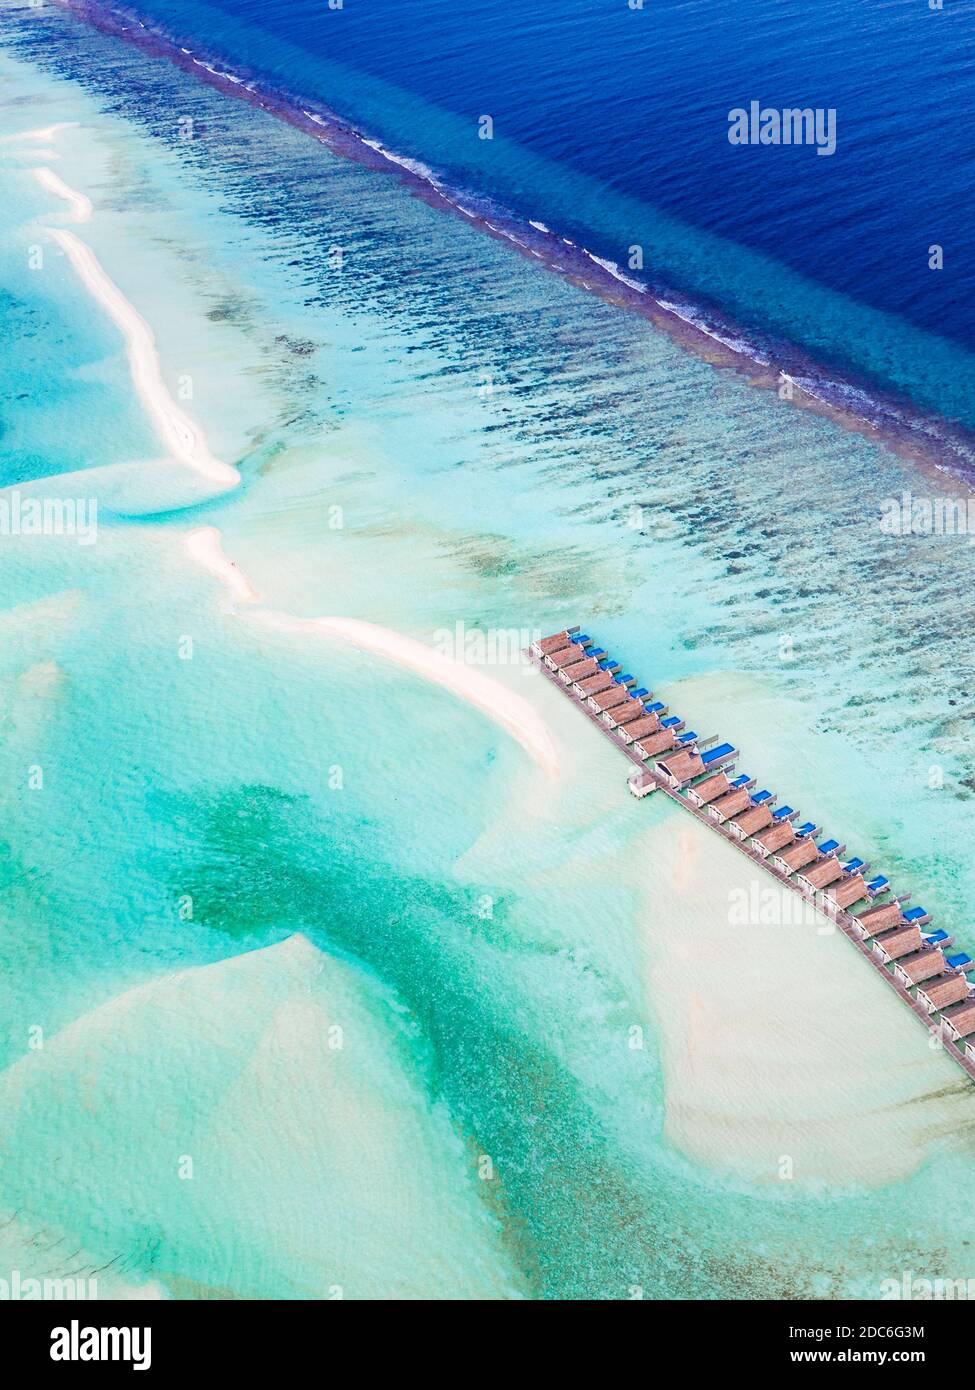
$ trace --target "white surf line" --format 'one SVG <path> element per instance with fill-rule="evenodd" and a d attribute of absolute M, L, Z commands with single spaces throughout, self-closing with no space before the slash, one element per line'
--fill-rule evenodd
<path fill-rule="evenodd" d="M 221 533 L 215 526 L 205 526 L 193 530 L 184 537 L 184 547 L 198 565 L 223 583 L 236 600 L 249 603 L 258 601 L 260 596 L 245 574 L 223 549 Z"/>
<path fill-rule="evenodd" d="M 34 177 L 42 188 L 67 202 L 71 210 L 73 220 L 77 222 L 86 222 L 90 220 L 93 210 L 91 201 L 87 196 L 75 190 L 65 183 L 54 171 L 45 167 L 40 167 L 33 170 Z"/>
<path fill-rule="evenodd" d="M 530 702 L 498 681 L 465 663 L 450 658 L 421 642 L 390 629 L 366 621 L 339 617 L 301 618 L 266 610 L 256 610 L 247 614 L 248 619 L 280 631 L 338 638 L 364 651 L 391 662 L 441 686 L 478 709 L 515 739 L 550 779 L 558 778 L 561 770 L 557 751 L 548 726 Z"/>
<path fill-rule="evenodd" d="M 238 470 L 211 455 L 202 436 L 169 394 L 162 375 L 154 338 L 150 327 L 106 273 L 90 248 L 70 231 L 49 228 L 48 232 L 66 254 L 83 285 L 117 325 L 125 341 L 132 379 L 139 397 L 172 455 L 181 462 L 224 488 L 229 488 L 241 482 Z"/>

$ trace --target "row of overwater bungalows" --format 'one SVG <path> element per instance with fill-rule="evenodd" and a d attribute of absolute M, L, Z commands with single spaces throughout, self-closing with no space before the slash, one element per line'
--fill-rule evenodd
<path fill-rule="evenodd" d="M 672 714 L 576 626 L 533 642 L 532 651 L 586 707 L 653 769 L 629 780 L 636 796 L 654 789 L 661 777 L 696 807 L 702 809 L 726 832 L 745 843 L 828 914 L 847 923 L 905 989 L 931 1014 L 939 1013 L 942 1032 L 975 1057 L 975 987 L 970 986 L 966 972 L 975 969 L 975 962 L 966 953 L 948 953 L 955 940 L 942 930 L 930 931 L 931 917 L 922 907 L 907 907 L 911 895 L 893 896 L 887 877 L 869 874 L 869 865 L 859 858 L 846 858 L 846 847 L 835 839 L 816 840 L 821 830 L 812 820 L 799 824 L 799 814 L 789 805 L 777 806 L 777 797 L 768 790 L 755 791 L 755 779 L 735 772 L 738 749 L 714 738 L 701 739 Z"/>

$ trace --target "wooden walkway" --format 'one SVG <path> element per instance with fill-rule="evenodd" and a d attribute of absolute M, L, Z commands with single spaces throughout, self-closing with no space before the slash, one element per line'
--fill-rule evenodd
<path fill-rule="evenodd" d="M 612 743 L 613 747 L 656 783 L 656 791 L 662 792 L 705 827 L 810 906 L 825 921 L 836 925 L 873 969 L 907 1006 L 971 1080 L 975 1081 L 975 1062 L 965 1050 L 944 1034 L 937 1015 L 930 1014 L 887 969 L 868 944 L 856 932 L 853 915 L 841 909 L 828 912 L 806 894 L 792 878 L 709 815 L 705 808 L 695 806 L 659 772 L 653 762 L 645 762 L 631 746 L 624 743 L 604 721 L 595 713 L 539 658 L 530 652 L 525 653 L 544 676 Z"/>

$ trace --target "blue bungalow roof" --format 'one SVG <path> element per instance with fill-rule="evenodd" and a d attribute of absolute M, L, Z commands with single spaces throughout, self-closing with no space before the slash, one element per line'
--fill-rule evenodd
<path fill-rule="evenodd" d="M 661 728 L 671 728 L 675 725 L 679 724 L 683 722 L 677 715 L 673 716 L 670 716 L 661 721 Z"/>
<path fill-rule="evenodd" d="M 690 731 L 679 736 L 678 743 L 683 744 L 689 744 L 695 742 L 698 737 L 696 732 Z"/>
<path fill-rule="evenodd" d="M 845 874 L 854 874 L 865 867 L 865 861 L 859 858 L 853 858 L 842 866 Z"/>
<path fill-rule="evenodd" d="M 591 643 L 593 639 L 587 634 L 580 633 L 570 634 L 570 640 L 572 643 L 583 644 Z"/>
<path fill-rule="evenodd" d="M 840 848 L 840 843 L 834 839 L 830 839 L 817 846 L 820 854 L 825 855 L 832 854 Z"/>
<path fill-rule="evenodd" d="M 773 814 L 773 819 L 780 820 L 784 818 L 787 818 L 795 814 L 794 809 L 787 805 L 777 809 Z"/>
<path fill-rule="evenodd" d="M 877 875 L 866 884 L 867 888 L 873 891 L 878 891 L 889 884 L 889 879 L 882 875 Z"/>
<path fill-rule="evenodd" d="M 957 969 L 971 963 L 971 957 L 967 954 L 963 952 L 947 957 L 946 958 L 947 964 Z"/>
<path fill-rule="evenodd" d="M 906 922 L 914 922 L 929 915 L 923 907 L 917 906 L 903 912 L 903 917 Z"/>
<path fill-rule="evenodd" d="M 664 704 L 658 701 L 647 706 L 648 712 L 651 713 L 658 713 L 666 708 Z"/>
<path fill-rule="evenodd" d="M 753 780 L 746 774 L 742 774 L 736 778 L 731 782 L 731 786 L 735 788 L 741 787 L 746 785 Z"/>
<path fill-rule="evenodd" d="M 640 687 L 631 691 L 631 698 L 642 699 L 645 697 L 649 696 L 650 692 L 646 688 Z"/>
<path fill-rule="evenodd" d="M 772 797 L 772 793 L 767 790 L 763 790 L 751 796 L 752 802 L 757 806 L 762 804 L 767 801 Z"/>
<path fill-rule="evenodd" d="M 925 934 L 924 939 L 927 944 L 932 946 L 944 941 L 948 940 L 948 933 L 943 929 L 939 929 L 931 934 Z"/>
<path fill-rule="evenodd" d="M 813 822 L 806 822 L 795 830 L 796 838 L 803 838 L 815 833 L 818 828 Z"/>

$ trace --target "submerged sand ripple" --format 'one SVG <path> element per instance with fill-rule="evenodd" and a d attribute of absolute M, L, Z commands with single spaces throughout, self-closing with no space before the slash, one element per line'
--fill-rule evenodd
<path fill-rule="evenodd" d="M 443 1113 L 431 1107 L 411 1065 L 396 1011 L 364 974 L 319 952 L 302 936 L 276 945 L 142 984 L 85 1015 L 0 1075 L 0 1156 L 30 1152 L 33 1164 L 11 1166 L 0 1184 L 0 1204 L 59 1231 L 99 1231 L 109 1257 L 121 1256 L 165 1285 L 167 1271 L 257 1296 L 284 1292 L 313 1297 L 507 1297 L 513 1293 L 494 1227 L 480 1204 L 469 1159 Z"/>

